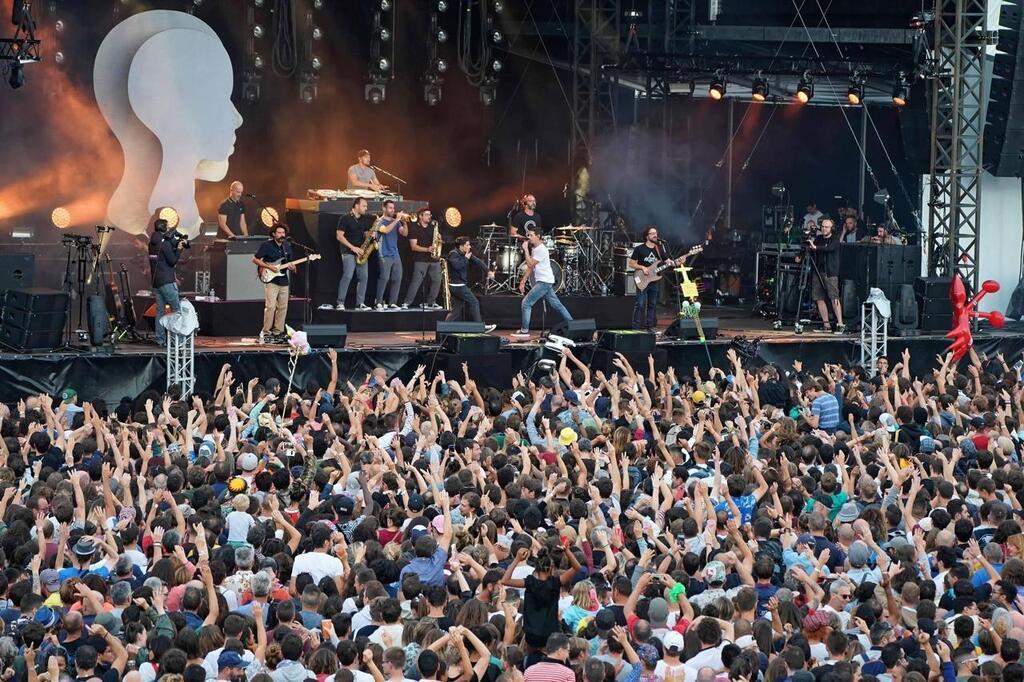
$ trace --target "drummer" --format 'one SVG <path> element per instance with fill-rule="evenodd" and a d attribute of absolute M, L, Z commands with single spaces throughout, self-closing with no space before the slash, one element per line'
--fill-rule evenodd
<path fill-rule="evenodd" d="M 519 200 L 519 210 L 513 217 L 510 224 L 510 236 L 515 238 L 526 239 L 526 234 L 528 230 L 534 230 L 539 234 L 543 234 L 543 229 L 541 216 L 537 210 L 537 202 L 535 196 L 531 194 L 526 194 Z"/>

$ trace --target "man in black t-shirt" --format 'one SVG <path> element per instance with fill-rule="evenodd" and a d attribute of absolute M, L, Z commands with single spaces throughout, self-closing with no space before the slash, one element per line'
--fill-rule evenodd
<path fill-rule="evenodd" d="M 510 229 L 510 235 L 514 237 L 525 237 L 528 230 L 534 228 L 541 234 L 543 234 L 543 228 L 540 214 L 536 211 L 537 203 L 535 197 L 531 194 L 525 194 L 519 202 L 520 208 L 512 219 Z"/>
<path fill-rule="evenodd" d="M 820 233 L 808 243 L 817 272 L 811 272 L 811 296 L 816 304 L 826 332 L 831 331 L 828 302 L 831 302 L 837 323 L 835 331 L 842 334 L 845 330 L 839 295 L 839 256 L 840 240 L 834 232 L 834 221 L 827 217 L 821 220 Z"/>
<path fill-rule="evenodd" d="M 353 200 L 351 212 L 340 218 L 337 225 L 336 236 L 340 249 L 342 265 L 342 275 L 339 281 L 335 310 L 345 310 L 345 303 L 353 276 L 356 275 L 357 283 L 355 308 L 359 310 L 371 310 L 365 303 L 368 274 L 368 263 L 358 264 L 356 259 L 360 253 L 366 233 L 371 228 L 370 217 L 366 215 L 368 208 L 367 200 L 360 198 Z"/>
<path fill-rule="evenodd" d="M 658 238 L 657 228 L 653 225 L 649 225 L 644 232 L 644 242 L 635 247 L 628 261 L 629 267 L 646 276 L 654 275 L 657 267 L 666 257 Z M 657 282 L 650 282 L 644 289 L 637 288 L 631 328 L 655 331 L 657 326 L 656 307 L 659 286 Z"/>
<path fill-rule="evenodd" d="M 413 273 L 402 309 L 408 309 L 412 304 L 425 278 L 430 278 L 430 288 L 423 301 L 424 308 L 432 309 L 442 309 L 436 302 L 441 284 L 441 272 L 440 261 L 432 258 L 431 249 L 436 233 L 439 229 L 436 223 L 432 223 L 432 214 L 429 208 L 423 208 L 417 214 L 417 224 L 409 226 L 409 245 L 413 254 L 414 266 Z"/>
<path fill-rule="evenodd" d="M 259 343 L 274 342 L 283 342 L 285 338 L 285 322 L 289 297 L 289 282 L 288 271 L 295 271 L 296 266 L 292 265 L 283 270 L 272 264 L 276 262 L 287 262 L 293 259 L 291 246 L 286 240 L 287 231 L 284 225 L 278 224 L 273 228 L 270 239 L 262 244 L 252 259 L 258 267 L 269 268 L 281 274 L 264 285 L 265 295 L 265 305 L 263 326 L 260 335 Z"/>
<path fill-rule="evenodd" d="M 230 186 L 229 195 L 218 209 L 218 225 L 221 232 L 229 239 L 239 235 L 248 236 L 248 228 L 245 215 L 245 208 L 242 199 L 244 188 L 242 183 L 238 181 L 233 181 Z"/>

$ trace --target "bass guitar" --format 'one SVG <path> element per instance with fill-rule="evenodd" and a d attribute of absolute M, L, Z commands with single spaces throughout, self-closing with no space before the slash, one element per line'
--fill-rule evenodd
<path fill-rule="evenodd" d="M 655 265 L 650 268 L 650 274 L 646 274 L 639 269 L 634 272 L 634 281 L 638 292 L 646 289 L 648 285 L 661 279 L 664 273 L 677 266 L 682 264 L 686 259 L 702 252 L 704 246 L 694 246 L 685 254 L 677 259 L 664 261 Z"/>
<path fill-rule="evenodd" d="M 257 266 L 257 274 L 260 280 L 264 283 L 270 283 L 274 279 L 282 274 L 282 272 L 291 266 L 319 260 L 322 257 L 318 254 L 312 254 L 302 258 L 287 262 L 281 260 L 268 263 L 268 265 L 276 266 L 277 270 Z"/>

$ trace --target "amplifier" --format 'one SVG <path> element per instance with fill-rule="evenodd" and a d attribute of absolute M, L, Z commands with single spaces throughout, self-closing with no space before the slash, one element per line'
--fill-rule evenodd
<path fill-rule="evenodd" d="M 64 312 L 67 308 L 69 297 L 66 293 L 51 289 L 41 288 L 29 288 L 25 289 L 12 289 L 8 290 L 4 307 L 10 307 L 29 312 L 44 313 Z"/>
<path fill-rule="evenodd" d="M 0 291 L 10 289 L 23 289 L 33 286 L 35 265 L 35 256 L 30 254 L 0 254 Z"/>
<path fill-rule="evenodd" d="M 953 318 L 952 314 L 948 312 L 949 309 L 947 304 L 947 312 L 944 314 L 922 314 L 920 328 L 923 331 L 940 332 L 944 333 L 951 330 L 953 323 Z"/>
<path fill-rule="evenodd" d="M 11 306 L 6 306 L 3 311 L 3 325 L 11 325 L 23 329 L 33 331 L 50 330 L 56 328 L 63 329 L 67 311 L 63 310 L 55 312 L 46 312 L 40 313 L 22 310 Z"/>
<path fill-rule="evenodd" d="M 45 350 L 52 350 L 60 347 L 62 343 L 63 329 L 36 331 L 27 330 L 10 325 L 3 325 L 0 329 L 0 343 L 9 347 L 22 351 Z"/>
<path fill-rule="evenodd" d="M 678 318 L 669 326 L 665 333 L 666 337 L 685 340 L 699 340 L 699 335 L 696 323 L 693 318 Z M 701 318 L 700 323 L 706 340 L 716 339 L 719 331 L 719 320 L 716 318 Z"/>
<path fill-rule="evenodd" d="M 306 334 L 308 343 L 311 347 L 318 348 L 326 347 L 331 348 L 344 348 L 347 340 L 347 325 L 343 324 L 306 324 L 303 328 Z"/>
<path fill-rule="evenodd" d="M 600 334 L 597 346 L 614 352 L 631 353 L 650 353 L 656 348 L 656 336 L 652 333 L 640 330 L 608 330 Z"/>
<path fill-rule="evenodd" d="M 472 355 L 494 354 L 500 352 L 501 338 L 484 333 L 451 333 L 444 336 L 441 345 L 443 351 L 463 356 Z"/>
<path fill-rule="evenodd" d="M 264 301 L 264 286 L 257 276 L 256 267 L 252 262 L 253 256 L 267 238 L 249 239 L 219 240 L 209 247 L 210 277 L 210 286 L 216 291 L 219 298 L 228 301 L 253 300 Z M 296 279 L 294 272 L 290 278 L 294 284 Z"/>

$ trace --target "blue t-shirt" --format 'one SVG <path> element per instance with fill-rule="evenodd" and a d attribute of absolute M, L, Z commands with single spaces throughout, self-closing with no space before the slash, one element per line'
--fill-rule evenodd
<path fill-rule="evenodd" d="M 741 515 L 741 524 L 745 524 L 751 521 L 753 512 L 758 500 L 752 495 L 743 495 L 733 498 L 733 500 Z M 723 511 L 730 512 L 730 508 L 727 501 L 724 500 L 719 502 L 715 506 L 715 511 Z"/>
<path fill-rule="evenodd" d="M 395 225 L 388 233 L 378 233 L 378 238 L 379 252 L 382 257 L 399 257 L 398 244 L 398 234 L 399 226 Z M 385 218 L 380 218 L 377 223 L 378 228 L 389 225 L 391 219 Z"/>
<path fill-rule="evenodd" d="M 839 404 L 834 395 L 824 393 L 812 402 L 811 414 L 819 417 L 818 427 L 826 431 L 834 429 L 840 424 L 840 411 Z"/>
<path fill-rule="evenodd" d="M 448 559 L 447 552 L 439 546 L 432 557 L 426 558 L 415 558 L 401 570 L 400 581 L 408 573 L 418 574 L 422 583 L 426 585 L 445 585 L 444 567 Z"/>

